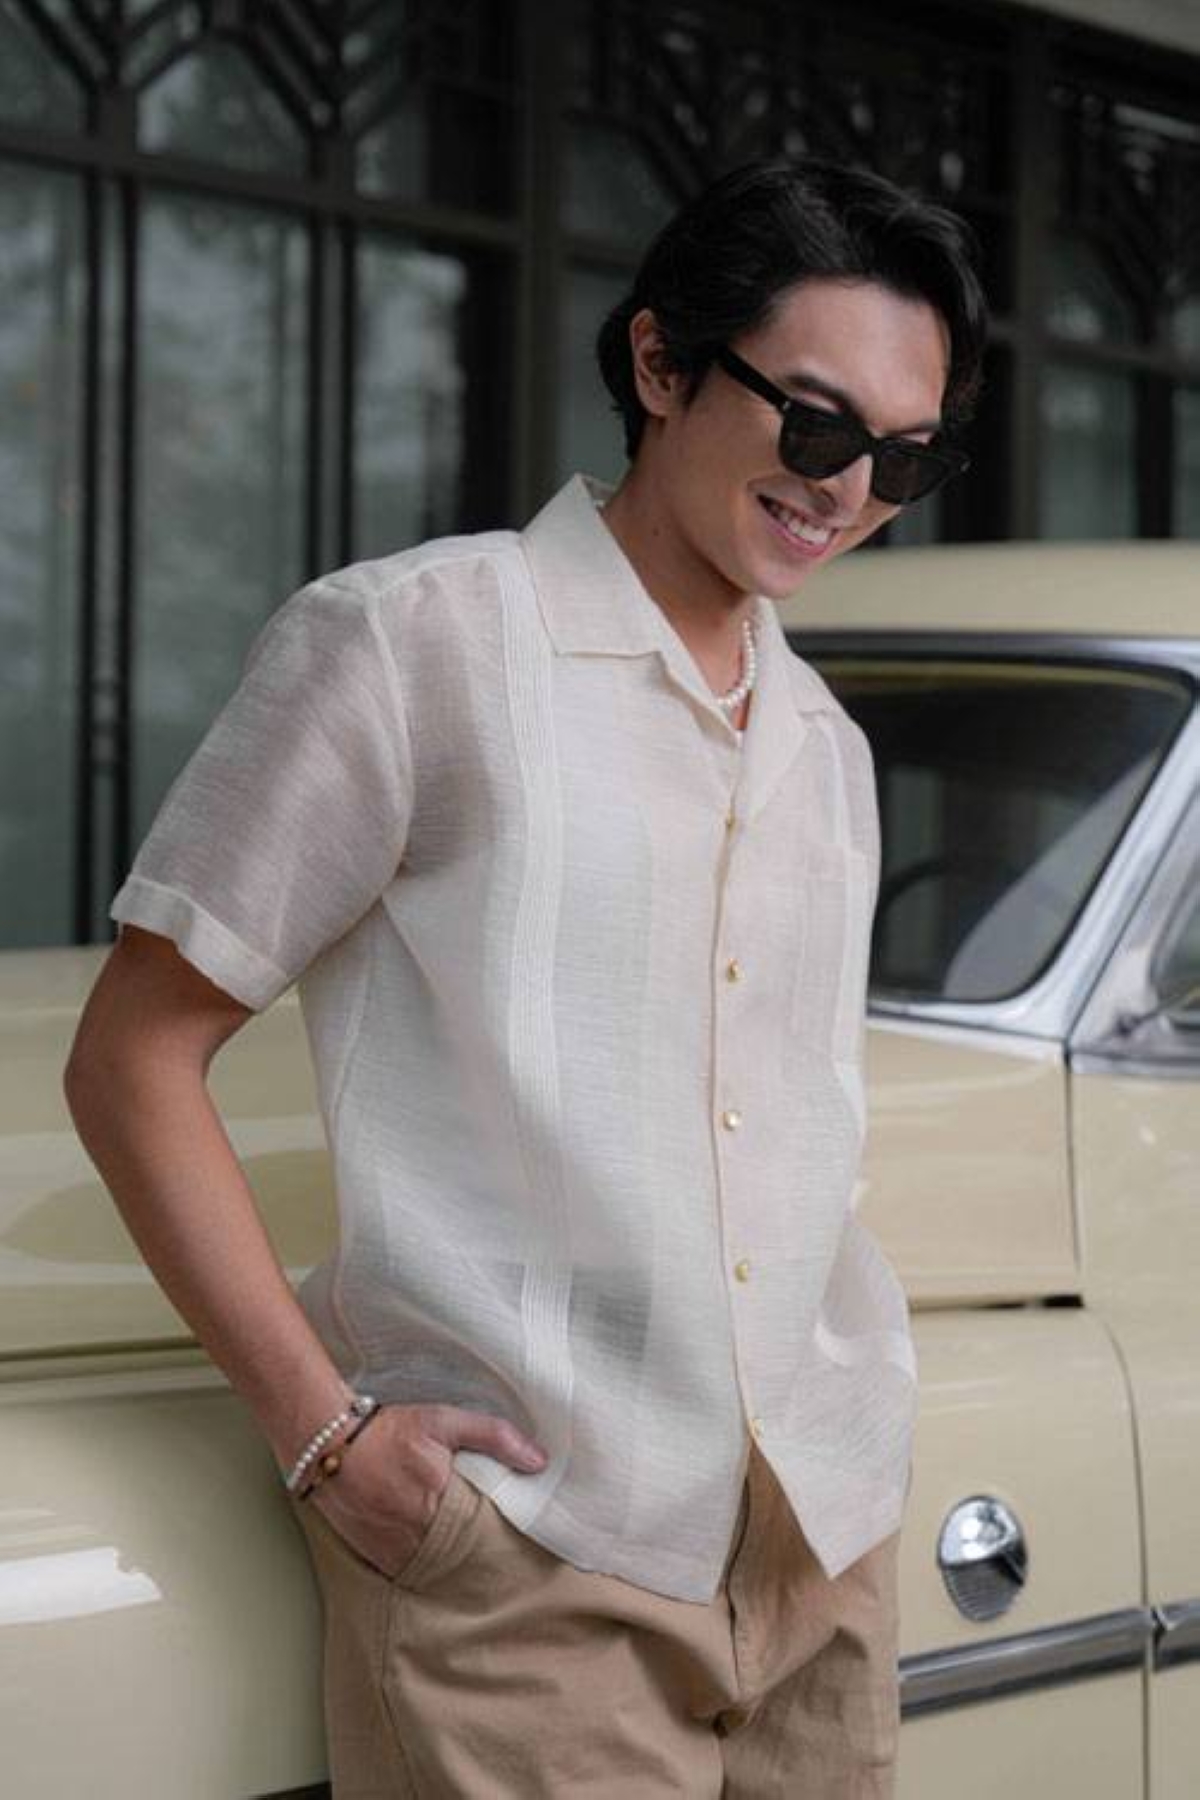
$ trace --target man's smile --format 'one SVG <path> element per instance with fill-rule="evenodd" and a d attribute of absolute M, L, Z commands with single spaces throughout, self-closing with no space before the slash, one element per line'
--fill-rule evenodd
<path fill-rule="evenodd" d="M 823 551 L 831 544 L 836 529 L 828 524 L 818 523 L 803 513 L 768 495 L 759 494 L 758 498 L 762 506 L 790 539 L 809 550 Z"/>

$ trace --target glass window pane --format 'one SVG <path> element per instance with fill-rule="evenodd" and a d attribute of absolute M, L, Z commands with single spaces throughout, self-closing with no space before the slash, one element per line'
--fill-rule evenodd
<path fill-rule="evenodd" d="M 594 349 L 596 336 L 604 317 L 628 292 L 630 277 L 575 269 L 567 275 L 562 366 L 558 388 L 558 462 L 561 481 L 578 471 L 615 483 L 626 469 L 623 426 L 601 377 Z"/>
<path fill-rule="evenodd" d="M 442 88 L 430 91 L 406 90 L 398 95 L 381 120 L 361 137 L 356 150 L 357 184 L 363 193 L 499 212 L 509 209 L 513 199 L 512 156 L 513 118 L 511 108 L 489 96 L 478 96 Z"/>
<path fill-rule="evenodd" d="M 138 139 L 141 149 L 157 153 L 170 152 L 229 166 L 261 172 L 305 174 L 306 146 L 300 131 L 270 86 L 234 46 L 212 41 L 171 64 L 141 95 L 138 112 Z"/>
<path fill-rule="evenodd" d="M 1171 312 L 1169 338 L 1173 348 L 1181 355 L 1193 359 L 1200 365 L 1200 295 L 1192 295 L 1179 302 Z"/>
<path fill-rule="evenodd" d="M 470 0 L 469 4 L 431 6 L 418 0 L 390 0 L 386 6 L 360 7 L 344 41 L 344 129 L 356 142 L 356 180 L 362 192 L 494 212 L 510 209 L 514 199 L 514 157 L 516 132 L 514 63 L 520 9 L 496 0 Z"/>
<path fill-rule="evenodd" d="M 0 188 L 0 321 L 0 669 L 0 946 L 27 947 L 69 942 L 72 935 L 72 859 L 75 836 L 74 797 L 78 678 L 76 637 L 80 488 L 79 449 L 83 281 L 80 191 L 74 178 L 18 165 L 4 165 Z"/>
<path fill-rule="evenodd" d="M 639 253 L 677 208 L 677 202 L 625 132 L 577 120 L 572 128 L 568 148 L 565 190 L 565 218 L 568 229 L 619 244 L 628 244 Z"/>
<path fill-rule="evenodd" d="M 1113 278 L 1100 256 L 1088 244 L 1069 238 L 1055 237 L 1049 247 L 1047 282 L 1047 322 L 1052 333 L 1080 342 L 1108 341 L 1135 342 L 1142 336 L 1133 304 Z"/>
<path fill-rule="evenodd" d="M 84 121 L 83 96 L 75 81 L 29 24 L 12 0 L 0 0 L 0 119 L 27 126 L 41 126 L 68 131 L 82 129 Z"/>
<path fill-rule="evenodd" d="M 302 226 L 288 219 L 218 202 L 162 195 L 147 202 L 142 237 L 137 488 L 138 548 L 135 724 L 135 812 L 137 836 L 145 832 L 164 791 L 238 680 L 247 645 L 261 623 L 301 578 L 306 433 L 305 325 L 306 247 Z"/>
<path fill-rule="evenodd" d="M 1174 536 L 1187 538 L 1200 538 L 1200 389 L 1178 389 L 1175 396 L 1175 440 Z"/>
<path fill-rule="evenodd" d="M 1131 817 L 1192 702 L 1183 683 L 1158 673 L 1015 662 L 817 656 L 813 659 L 871 742 L 880 797 L 883 862 L 872 962 L 872 989 L 882 993 L 951 1000 L 999 999 L 1027 988 L 1056 953 Z"/>
<path fill-rule="evenodd" d="M 1129 377 L 1053 363 L 1047 370 L 1041 398 L 1043 433 L 1041 514 L 1041 536 L 1054 539 L 1097 539 L 1132 537 L 1137 531 L 1134 431 L 1135 409 L 1133 384 Z"/>
<path fill-rule="evenodd" d="M 427 149 L 422 110 L 407 97 L 399 100 L 384 119 L 363 135 L 356 148 L 356 183 L 363 192 L 406 200 L 419 200 L 425 197 L 429 184 Z"/>
<path fill-rule="evenodd" d="M 463 516 L 464 444 L 467 375 L 462 337 L 470 277 L 462 259 L 432 254 L 393 240 L 374 237 L 363 240 L 359 258 L 358 365 L 356 370 L 354 553 L 359 557 L 378 555 L 461 528 Z"/>
<path fill-rule="evenodd" d="M 1194 900 L 1185 906 L 1181 916 L 1174 921 L 1154 972 L 1154 985 L 1157 1002 L 1169 1006 L 1177 1013 L 1186 1012 L 1190 1029 L 1200 1029 L 1200 903 Z"/>

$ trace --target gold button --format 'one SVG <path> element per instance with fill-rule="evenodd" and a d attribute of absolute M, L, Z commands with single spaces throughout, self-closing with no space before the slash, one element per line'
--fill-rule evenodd
<path fill-rule="evenodd" d="M 735 1264 L 734 1271 L 735 1276 L 738 1281 L 744 1283 L 749 1281 L 751 1272 L 751 1265 L 748 1259 L 741 1259 Z"/>
<path fill-rule="evenodd" d="M 760 1439 L 764 1436 L 765 1430 L 765 1426 L 761 1417 L 756 1416 L 750 1419 L 750 1427 L 753 1434 L 756 1439 Z"/>
<path fill-rule="evenodd" d="M 722 1113 L 722 1124 L 726 1130 L 733 1131 L 737 1129 L 742 1122 L 742 1115 L 737 1109 L 729 1108 Z"/>
<path fill-rule="evenodd" d="M 729 961 L 725 969 L 725 978 L 732 983 L 742 980 L 743 968 L 739 961 L 735 958 Z"/>
<path fill-rule="evenodd" d="M 731 807 L 728 811 L 725 818 L 725 826 L 726 830 L 732 830 L 736 823 L 736 811 Z"/>

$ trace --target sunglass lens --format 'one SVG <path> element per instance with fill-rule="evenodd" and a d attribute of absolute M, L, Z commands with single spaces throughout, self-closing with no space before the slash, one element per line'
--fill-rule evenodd
<path fill-rule="evenodd" d="M 784 418 L 780 441 L 780 456 L 785 465 L 797 473 L 813 479 L 820 479 L 839 472 L 863 452 L 863 440 L 853 424 L 834 414 L 824 416 L 810 409 L 802 413 L 791 409 Z"/>
<path fill-rule="evenodd" d="M 784 466 L 809 479 L 823 479 L 842 471 L 871 448 L 871 441 L 852 418 L 793 403 L 783 417 L 779 449 Z M 871 487 L 876 497 L 891 505 L 905 505 L 924 497 L 967 466 L 967 458 L 954 450 L 941 451 L 889 441 L 875 453 Z"/>
<path fill-rule="evenodd" d="M 930 493 L 945 480 L 951 471 L 948 465 L 935 454 L 907 450 L 889 445 L 880 454 L 876 462 L 872 486 L 874 493 L 888 504 L 908 504 Z"/>

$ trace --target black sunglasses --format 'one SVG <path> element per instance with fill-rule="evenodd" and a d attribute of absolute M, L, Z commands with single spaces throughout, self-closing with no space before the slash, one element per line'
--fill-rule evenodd
<path fill-rule="evenodd" d="M 871 493 L 889 505 L 903 505 L 922 498 L 969 467 L 968 455 L 948 445 L 921 445 L 901 437 L 875 437 L 852 412 L 820 410 L 789 395 L 727 347 L 717 350 L 715 361 L 733 379 L 775 407 L 782 416 L 778 453 L 784 466 L 805 478 L 820 479 L 838 473 L 865 454 L 872 458 Z"/>

